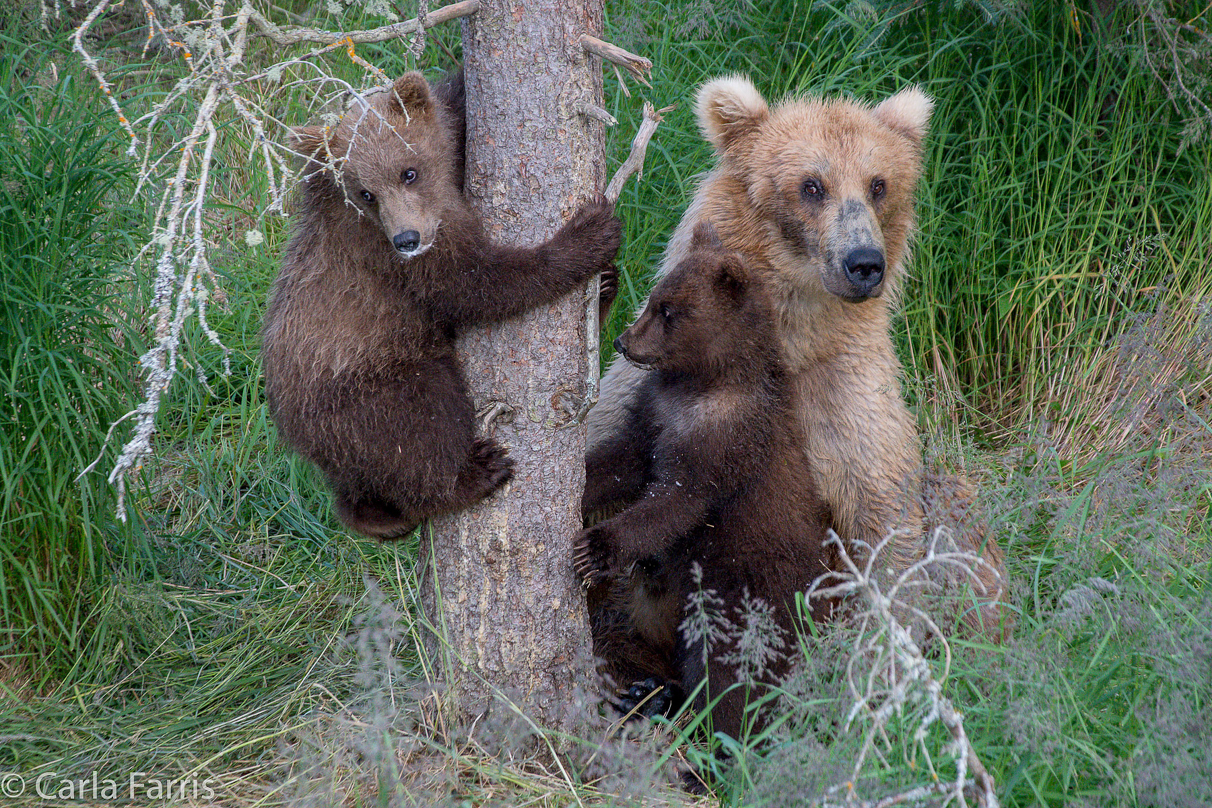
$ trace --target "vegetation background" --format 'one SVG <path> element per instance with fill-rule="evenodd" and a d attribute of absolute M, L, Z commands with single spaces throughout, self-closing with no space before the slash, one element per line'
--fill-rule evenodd
<path fill-rule="evenodd" d="M 678 106 L 656 134 L 641 182 L 624 191 L 623 291 L 603 342 L 608 345 L 645 293 L 665 242 L 711 155 L 693 125 L 690 97 L 703 80 L 723 72 L 748 72 L 768 98 L 804 91 L 876 99 L 916 82 L 935 98 L 912 278 L 897 327 L 908 395 L 936 461 L 963 470 L 982 484 L 989 518 L 1007 554 L 1018 627 L 1004 646 L 958 644 L 945 686 L 1008 806 L 1204 806 L 1212 804 L 1212 521 L 1212 155 L 1206 105 L 1212 105 L 1209 11 L 1203 3 L 796 3 L 612 0 L 607 38 L 654 61 L 652 88 L 629 95 L 608 77 L 614 164 L 624 157 L 644 99 Z M 152 217 L 115 118 L 65 42 L 84 11 L 67 7 L 42 30 L 37 7 L 23 2 L 0 12 L 0 407 L 0 773 L 19 773 L 30 786 L 5 804 L 42 804 L 32 785 L 43 774 L 60 801 L 105 802 L 70 781 L 151 772 L 180 781 L 172 805 L 619 805 L 690 800 L 664 785 L 670 758 L 709 763 L 704 744 L 676 726 L 618 741 L 553 738 L 504 706 L 476 727 L 443 727 L 415 641 L 413 541 L 381 546 L 340 532 L 315 472 L 283 451 L 266 416 L 257 351 L 260 316 L 286 235 L 285 221 L 264 214 L 265 179 L 247 158 L 250 134 L 233 123 L 225 133 L 210 210 L 213 258 L 227 297 L 209 319 L 231 351 L 231 376 L 199 330 L 186 335 L 194 350 L 159 417 L 158 454 L 131 483 L 128 522 L 119 522 L 103 472 L 77 476 L 100 452 L 103 470 L 116 452 L 105 431 L 138 402 L 138 357 L 148 344 L 149 267 L 134 259 Z M 741 738 L 707 805 L 808 805 L 848 778 L 857 740 L 839 718 L 848 706 L 839 673 L 846 649 L 806 637 L 805 674 L 788 688 L 788 721 L 764 744 Z M 140 112 L 162 97 L 182 67 L 154 46 L 140 58 L 142 11 L 129 4 L 99 27 L 97 41 L 129 111 Z M 931 778 L 929 762 L 914 758 L 908 718 L 856 784 L 870 796 Z M 459 32 L 436 29 L 420 62 L 395 45 L 364 46 L 358 53 L 391 74 L 416 66 L 436 75 L 454 65 Z M 296 3 L 284 12 L 334 30 L 382 21 L 363 8 Z M 308 106 L 284 93 L 274 114 L 287 126 L 304 123 Z"/>

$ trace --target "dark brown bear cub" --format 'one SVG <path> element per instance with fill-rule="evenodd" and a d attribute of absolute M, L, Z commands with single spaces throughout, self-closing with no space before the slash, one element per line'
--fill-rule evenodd
<path fill-rule="evenodd" d="M 473 324 L 507 318 L 572 291 L 594 274 L 610 269 L 619 244 L 620 226 L 604 197 L 587 204 L 545 244 L 531 249 L 493 244 L 460 192 L 460 122 L 417 72 L 398 78 L 390 91 L 372 95 L 349 110 L 335 129 L 303 128 L 294 133 L 297 151 L 310 156 L 293 231 L 267 313 L 262 337 L 269 411 L 287 444 L 321 468 L 335 494 L 337 515 L 347 527 L 371 537 L 389 538 L 403 536 L 425 518 L 464 508 L 490 494 L 509 478 L 512 466 L 504 448 L 488 437 L 476 437 L 473 405 L 453 346 L 458 330 Z"/>
<path fill-rule="evenodd" d="M 830 568 L 831 555 L 825 547 L 829 515 L 815 489 L 804 452 L 792 387 L 783 365 L 770 297 L 738 253 L 724 250 L 708 226 L 698 226 L 688 255 L 653 291 L 643 315 L 615 343 L 626 359 L 654 370 L 643 379 L 628 425 L 587 455 L 586 514 L 620 499 L 631 503 L 617 515 L 582 532 L 573 549 L 577 571 L 591 584 L 623 580 L 628 591 L 614 593 L 614 606 L 626 613 L 636 645 L 668 659 L 687 693 L 707 679 L 695 700 L 699 708 L 719 697 L 712 711 L 713 728 L 738 738 L 747 722 L 745 687 L 731 687 L 750 679 L 771 684 L 787 671 L 783 654 L 746 660 L 735 636 L 705 644 L 686 599 L 696 592 L 713 593 L 726 618 L 739 623 L 746 606 L 765 603 L 785 642 L 796 620 L 796 596 Z M 632 655 L 635 650 L 598 642 L 598 653 Z M 812 618 L 824 619 L 829 606 L 812 603 Z M 630 660 L 605 660 L 607 667 L 625 668 Z"/>

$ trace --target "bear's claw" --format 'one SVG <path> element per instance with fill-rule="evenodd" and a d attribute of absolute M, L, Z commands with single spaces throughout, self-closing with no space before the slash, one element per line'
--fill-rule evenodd
<path fill-rule="evenodd" d="M 606 532 L 600 524 L 582 531 L 574 542 L 573 549 L 573 564 L 577 575 L 589 586 L 594 586 L 606 581 L 610 568 L 610 550 Z"/>
<path fill-rule="evenodd" d="M 512 477 L 514 462 L 508 455 L 507 449 L 489 437 L 479 437 L 473 442 L 470 454 L 470 463 L 479 468 L 483 474 L 487 492 L 492 492 L 508 481 Z"/>

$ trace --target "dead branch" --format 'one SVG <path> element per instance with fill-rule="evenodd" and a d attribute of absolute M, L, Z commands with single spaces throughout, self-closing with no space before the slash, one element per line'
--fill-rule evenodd
<path fill-rule="evenodd" d="M 577 111 L 586 116 L 600 121 L 609 127 L 617 125 L 618 121 L 607 111 L 595 105 L 586 103 L 577 103 Z"/>
<path fill-rule="evenodd" d="M 844 569 L 821 577 L 810 590 L 810 598 L 854 597 L 859 604 L 859 636 L 847 664 L 847 681 L 853 703 L 845 721 L 848 728 L 861 715 L 868 725 L 849 782 L 831 788 L 823 805 L 891 806 L 915 800 L 929 794 L 939 794 L 966 807 L 969 793 L 982 808 L 999 808 L 994 782 L 968 738 L 961 715 L 941 692 L 951 661 L 950 644 L 935 622 L 922 610 L 905 602 L 899 593 L 927 582 L 929 571 L 939 565 L 965 568 L 974 580 L 980 580 L 975 568 L 989 563 L 975 553 L 938 551 L 938 542 L 947 534 L 943 527 L 933 531 L 924 556 L 899 575 L 886 593 L 881 590 L 874 573 L 876 558 L 896 535 L 892 533 L 867 554 L 861 570 L 835 533 L 827 542 L 836 546 Z M 884 759 L 876 743 L 881 739 L 887 748 L 887 722 L 915 704 L 925 705 L 913 736 L 914 754 L 921 754 L 936 783 L 876 801 L 860 801 L 853 791 L 870 753 Z M 941 722 L 953 741 L 942 751 L 956 758 L 956 776 L 952 782 L 939 782 L 926 740 L 930 725 Z M 900 615 L 912 615 L 939 642 L 945 656 L 942 676 L 937 678 Z"/>
<path fill-rule="evenodd" d="M 617 202 L 621 194 L 622 188 L 632 175 L 641 174 L 649 142 L 656 129 L 663 120 L 664 115 L 674 109 L 677 105 L 672 105 L 656 111 L 649 102 L 645 102 L 643 109 L 643 119 L 631 145 L 629 155 L 609 182 L 604 192 L 605 196 L 612 202 Z"/>
<path fill-rule="evenodd" d="M 652 63 L 649 59 L 629 52 L 617 46 L 592 36 L 585 34 L 580 37 L 580 44 L 584 50 L 626 70 L 635 79 L 647 87 L 651 86 L 647 79 L 651 75 Z"/>
<path fill-rule="evenodd" d="M 585 310 L 586 314 L 587 374 L 585 385 L 585 397 L 571 423 L 582 423 L 590 410 L 598 400 L 600 377 L 600 327 L 598 305 L 600 290 L 600 276 L 596 276 L 589 281 L 586 291 Z M 629 155 L 608 183 L 604 195 L 613 203 L 617 203 L 624 185 L 631 176 L 641 173 L 649 142 L 666 113 L 672 110 L 673 105 L 656 111 L 650 103 L 645 102 L 643 109 L 643 118 L 631 145 Z"/>
<path fill-rule="evenodd" d="M 307 42 L 329 45 L 347 42 L 354 44 L 381 42 L 397 39 L 447 21 L 471 15 L 479 10 L 479 0 L 462 0 L 427 13 L 423 22 L 416 18 L 373 29 L 350 32 L 336 32 L 307 28 L 295 28 L 283 29 L 269 21 L 256 11 L 250 9 L 249 19 L 259 30 L 258 36 L 267 37 L 279 46 L 284 46 Z"/>

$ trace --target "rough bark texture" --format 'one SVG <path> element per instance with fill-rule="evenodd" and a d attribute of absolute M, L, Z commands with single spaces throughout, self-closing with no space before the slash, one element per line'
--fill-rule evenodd
<path fill-rule="evenodd" d="M 443 672 L 456 712 L 473 716 L 487 707 L 494 687 L 518 699 L 535 719 L 552 728 L 569 729 L 576 717 L 569 709 L 573 688 L 592 678 L 590 638 L 583 593 L 571 569 L 571 541 L 580 527 L 579 505 L 584 479 L 585 429 L 568 423 L 585 392 L 585 305 L 577 293 L 518 319 L 467 334 L 459 344 L 476 407 L 502 401 L 514 410 L 513 421 L 498 420 L 493 429 L 517 463 L 513 479 L 503 490 L 471 510 L 433 523 L 433 574 L 427 576 L 426 609 L 448 639 Z M 558 0 L 482 0 L 479 12 L 462 22 L 467 95 L 467 191 L 493 238 L 523 245 L 542 242 L 604 183 L 604 125 L 578 112 L 585 104 L 601 105 L 601 64 L 580 50 L 580 34 L 601 35 L 603 16 L 602 0 L 573 4 Z"/>

